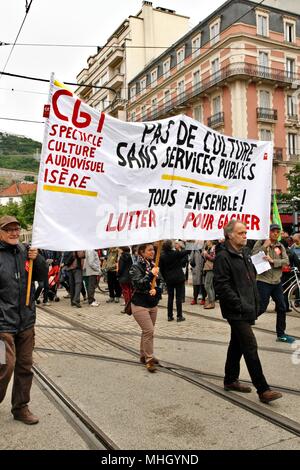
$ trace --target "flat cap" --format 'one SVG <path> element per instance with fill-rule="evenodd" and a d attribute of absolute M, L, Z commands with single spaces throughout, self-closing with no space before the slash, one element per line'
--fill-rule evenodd
<path fill-rule="evenodd" d="M 271 224 L 270 227 L 270 231 L 275 230 L 281 230 L 281 226 L 280 228 L 279 224 Z"/>
<path fill-rule="evenodd" d="M 0 218 L 0 229 L 2 229 L 9 224 L 14 223 L 18 223 L 16 224 L 20 225 L 20 222 L 13 216 L 6 215 Z"/>

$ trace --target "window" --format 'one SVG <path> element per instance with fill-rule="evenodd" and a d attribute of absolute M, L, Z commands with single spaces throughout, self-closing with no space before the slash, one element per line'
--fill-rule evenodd
<path fill-rule="evenodd" d="M 166 106 L 170 105 L 171 101 L 171 95 L 170 90 L 166 90 L 164 93 L 164 102 L 165 106 Z"/>
<path fill-rule="evenodd" d="M 136 120 L 136 113 L 133 111 L 131 114 L 131 122 L 135 122 Z"/>
<path fill-rule="evenodd" d="M 295 26 L 296 26 L 294 22 L 290 22 L 286 21 L 284 23 L 284 37 L 285 41 L 292 43 L 296 41 Z"/>
<path fill-rule="evenodd" d="M 136 95 L 136 86 L 134 86 L 130 88 L 130 99 L 133 99 Z"/>
<path fill-rule="evenodd" d="M 192 40 L 192 58 L 194 58 L 200 55 L 201 38 L 200 35 L 198 36 Z"/>
<path fill-rule="evenodd" d="M 218 21 L 211 25 L 210 28 L 210 38 L 211 46 L 219 41 L 220 27 L 220 20 L 218 20 Z"/>
<path fill-rule="evenodd" d="M 295 59 L 287 58 L 286 61 L 286 65 L 287 77 L 292 79 L 294 78 L 295 68 Z"/>
<path fill-rule="evenodd" d="M 268 36 L 268 15 L 264 14 L 257 14 L 257 34 L 263 36 Z"/>
<path fill-rule="evenodd" d="M 294 116 L 297 114 L 296 109 L 296 104 L 295 100 L 293 96 L 287 96 L 287 113 L 289 117 Z"/>
<path fill-rule="evenodd" d="M 100 111 L 104 111 L 108 106 L 109 104 L 108 97 L 107 95 L 101 99 L 100 102 Z"/>
<path fill-rule="evenodd" d="M 167 60 L 167 61 L 163 63 L 163 76 L 164 78 L 168 78 L 170 75 L 170 59 Z"/>
<path fill-rule="evenodd" d="M 297 152 L 296 147 L 296 139 L 297 135 L 295 134 L 289 133 L 288 136 L 288 147 L 289 155 L 296 155 Z"/>
<path fill-rule="evenodd" d="M 212 73 L 213 74 L 215 74 L 220 71 L 220 65 L 219 58 L 214 59 L 211 63 Z"/>
<path fill-rule="evenodd" d="M 142 120 L 146 119 L 146 105 L 143 105 L 141 109 L 141 116 Z"/>
<path fill-rule="evenodd" d="M 140 92 L 143 93 L 145 91 L 146 87 L 146 78 L 143 78 L 140 82 Z"/>
<path fill-rule="evenodd" d="M 156 114 L 158 110 L 158 105 L 157 98 L 153 98 L 152 101 L 152 114 Z"/>
<path fill-rule="evenodd" d="M 198 90 L 200 87 L 200 72 L 199 70 L 193 73 L 193 86 L 194 90 Z"/>
<path fill-rule="evenodd" d="M 261 108 L 265 108 L 270 109 L 271 105 L 270 98 L 270 93 L 269 91 L 261 90 L 259 93 L 259 98 L 260 106 Z"/>
<path fill-rule="evenodd" d="M 203 122 L 203 109 L 202 105 L 198 105 L 200 106 L 196 106 L 193 111 L 194 119 L 200 122 Z"/>
<path fill-rule="evenodd" d="M 269 60 L 268 53 L 264 52 L 259 52 L 259 65 L 260 73 L 266 73 L 268 68 Z"/>
<path fill-rule="evenodd" d="M 14 202 L 14 198 L 13 197 L 9 197 L 9 204 L 10 204 Z"/>
<path fill-rule="evenodd" d="M 261 129 L 260 132 L 260 136 L 262 141 L 271 141 L 272 139 L 272 135 L 270 130 L 268 129 Z"/>
<path fill-rule="evenodd" d="M 179 49 L 181 50 L 177 51 L 177 69 L 179 69 L 183 67 L 184 65 L 184 49 Z"/>
<path fill-rule="evenodd" d="M 178 82 L 177 95 L 181 95 L 183 92 L 184 94 L 185 86 L 184 80 L 180 80 L 182 81 Z"/>
<path fill-rule="evenodd" d="M 212 102 L 213 106 L 213 115 L 217 114 L 221 112 L 221 98 L 222 97 L 218 96 L 214 98 Z"/>
<path fill-rule="evenodd" d="M 151 74 L 151 87 L 155 87 L 157 84 L 157 69 L 156 69 L 152 71 Z"/>
<path fill-rule="evenodd" d="M 103 86 L 106 82 L 107 84 L 108 78 L 108 74 L 106 71 L 100 78 L 100 86 Z"/>

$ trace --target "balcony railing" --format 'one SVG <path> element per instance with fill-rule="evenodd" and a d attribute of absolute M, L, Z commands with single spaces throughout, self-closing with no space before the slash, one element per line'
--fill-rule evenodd
<path fill-rule="evenodd" d="M 213 115 L 208 118 L 208 127 L 213 127 L 211 128 L 224 124 L 224 112 L 219 112 Z"/>
<path fill-rule="evenodd" d="M 121 109 L 125 109 L 126 101 L 127 100 L 117 97 L 119 98 L 114 99 L 110 105 L 109 104 L 109 108 L 111 108 L 111 110 Z"/>
<path fill-rule="evenodd" d="M 274 161 L 283 161 L 283 150 L 282 148 L 274 147 L 274 151 L 273 158 Z"/>
<path fill-rule="evenodd" d="M 296 114 L 288 114 L 287 118 L 289 121 L 293 121 L 294 122 L 298 121 L 298 115 Z"/>
<path fill-rule="evenodd" d="M 269 121 L 269 120 L 273 121 L 277 120 L 277 110 L 275 109 L 259 107 L 257 109 L 257 119 L 260 120 L 265 120 Z"/>
<path fill-rule="evenodd" d="M 297 153 L 289 154 L 289 160 L 295 162 L 300 162 L 300 152 L 296 152 L 298 151 L 295 152 Z"/>
<path fill-rule="evenodd" d="M 263 79 L 277 82 L 277 83 L 289 85 L 299 79 L 300 75 L 267 67 L 263 67 L 258 65 L 241 62 L 242 63 L 233 63 L 225 66 L 205 79 L 193 85 L 187 90 L 168 102 L 168 104 L 159 104 L 158 109 L 158 115 L 156 112 L 156 118 L 161 117 L 168 113 L 172 110 L 176 111 L 177 106 L 187 105 L 192 100 L 214 86 L 231 78 L 246 77 L 254 79 Z M 154 119 L 151 112 L 148 112 L 147 117 L 149 121 Z M 142 93 L 136 95 L 135 99 L 138 100 Z M 141 120 L 141 115 L 137 115 L 137 120 Z M 148 91 L 148 88 L 142 92 L 144 93 Z"/>

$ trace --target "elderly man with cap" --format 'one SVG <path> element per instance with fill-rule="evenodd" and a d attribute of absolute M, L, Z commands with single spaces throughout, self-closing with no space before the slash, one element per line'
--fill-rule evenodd
<path fill-rule="evenodd" d="M 270 297 L 275 301 L 277 316 L 276 325 L 277 341 L 292 343 L 295 339 L 285 333 L 286 325 L 286 307 L 281 280 L 282 272 L 282 267 L 289 264 L 288 256 L 284 247 L 278 240 L 281 232 L 281 227 L 277 224 L 271 224 L 269 239 L 257 241 L 253 248 L 253 254 L 256 254 L 261 251 L 265 252 L 265 259 L 271 264 L 271 269 L 257 275 L 257 283 L 260 299 L 260 308 L 259 315 L 265 312 L 269 303 Z"/>
<path fill-rule="evenodd" d="M 11 401 L 12 405 L 11 411 L 15 419 L 27 424 L 36 424 L 40 420 L 31 413 L 28 407 L 33 376 L 32 369 L 32 361 L 34 342 L 35 305 L 34 300 L 34 285 L 31 286 L 31 297 L 29 306 L 26 306 L 26 297 L 29 260 L 34 260 L 32 280 L 42 281 L 47 277 L 48 269 L 45 260 L 38 254 L 38 250 L 34 248 L 28 248 L 19 242 L 20 230 L 20 223 L 16 218 L 8 215 L 0 218 L 0 340 L 3 353 L 0 359 L 0 403 L 4 400 L 9 382 L 14 372 L 14 377 Z"/>

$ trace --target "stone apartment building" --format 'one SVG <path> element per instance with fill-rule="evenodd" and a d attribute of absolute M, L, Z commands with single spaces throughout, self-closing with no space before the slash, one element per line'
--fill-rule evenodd
<path fill-rule="evenodd" d="M 127 121 L 145 121 L 162 119 L 172 115 L 183 113 L 227 135 L 244 138 L 274 141 L 273 191 L 285 191 L 287 187 L 286 173 L 300 158 L 300 122 L 299 118 L 300 66 L 300 2 L 293 0 L 266 0 L 262 3 L 245 0 L 229 0 L 142 69 L 129 83 L 129 100 L 127 106 Z"/>
<path fill-rule="evenodd" d="M 135 15 L 128 17 L 109 38 L 104 46 L 100 48 L 94 56 L 89 57 L 87 67 L 80 72 L 77 77 L 77 84 L 84 83 L 84 85 L 79 87 L 76 92 L 79 97 L 90 105 L 119 119 L 126 120 L 125 108 L 128 97 L 128 82 L 159 54 L 189 30 L 188 17 L 176 14 L 174 10 L 159 7 L 154 8 L 151 2 L 143 1 L 141 10 Z M 93 85 L 110 88 L 110 90 L 93 88 L 85 85 Z M 165 49 L 160 47 L 165 45 Z"/>

